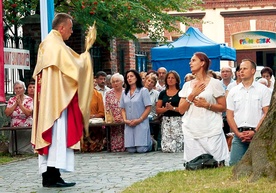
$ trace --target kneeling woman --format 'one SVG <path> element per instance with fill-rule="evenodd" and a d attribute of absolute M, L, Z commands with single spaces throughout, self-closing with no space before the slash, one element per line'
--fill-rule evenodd
<path fill-rule="evenodd" d="M 184 163 L 188 162 L 202 154 L 211 154 L 217 162 L 222 162 L 228 157 L 228 149 L 222 126 L 223 125 L 221 112 L 225 111 L 226 105 L 225 92 L 220 81 L 216 79 L 209 77 L 207 73 L 210 65 L 210 60 L 204 53 L 198 52 L 192 56 L 190 63 L 191 72 L 195 75 L 195 79 L 185 83 L 182 90 L 178 93 L 181 98 L 179 106 L 179 111 L 181 114 L 185 113 L 182 119 L 182 126 L 184 137 Z"/>
<path fill-rule="evenodd" d="M 152 143 L 151 139 L 149 122 L 148 115 L 151 110 L 151 102 L 149 93 L 148 89 L 144 88 L 143 87 L 141 78 L 139 74 L 136 70 L 130 70 L 126 72 L 124 79 L 126 84 L 125 92 L 122 94 L 120 102 L 120 107 L 122 110 L 122 114 L 125 124 L 124 139 L 125 137 L 125 146 L 128 152 L 133 153 L 137 152 L 142 153 L 149 151 L 151 151 L 152 147 Z"/>

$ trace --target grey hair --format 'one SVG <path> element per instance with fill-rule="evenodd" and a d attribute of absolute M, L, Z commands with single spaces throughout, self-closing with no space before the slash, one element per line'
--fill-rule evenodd
<path fill-rule="evenodd" d="M 106 77 L 106 80 L 111 80 L 112 75 L 108 74 Z"/>
<path fill-rule="evenodd" d="M 117 78 L 121 80 L 124 85 L 124 79 L 123 75 L 119 74 L 120 73 L 116 73 L 112 75 L 110 79 L 111 83 L 113 78 Z"/>
<path fill-rule="evenodd" d="M 16 80 L 18 81 L 15 81 L 13 86 L 18 85 L 16 84 L 21 84 L 23 87 L 25 91 L 26 89 L 26 87 L 24 82 L 20 80 Z"/>

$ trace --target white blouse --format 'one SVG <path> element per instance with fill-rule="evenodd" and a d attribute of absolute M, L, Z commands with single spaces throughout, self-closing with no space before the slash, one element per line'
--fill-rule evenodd
<path fill-rule="evenodd" d="M 192 103 L 189 108 L 185 113 L 182 118 L 182 123 L 183 121 L 182 127 L 184 136 L 189 136 L 189 137 L 197 139 L 205 137 L 210 137 L 219 134 L 224 131 L 222 129 L 223 124 L 221 112 L 215 112 L 202 107 L 197 107 Z M 216 79 L 212 78 L 211 79 L 203 92 L 197 96 L 205 98 L 208 103 L 212 104 L 216 104 L 216 98 L 224 96 L 225 91 L 220 81 Z M 191 81 L 185 83 L 182 89 L 179 93 L 179 97 L 187 98 L 192 91 L 191 85 Z"/>

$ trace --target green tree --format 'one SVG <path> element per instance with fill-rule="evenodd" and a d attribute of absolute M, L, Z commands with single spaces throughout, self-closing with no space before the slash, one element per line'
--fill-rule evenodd
<path fill-rule="evenodd" d="M 136 39 L 135 34 L 143 33 L 147 33 L 152 40 L 157 40 L 163 42 L 167 40 L 164 36 L 164 30 L 171 32 L 181 32 L 178 26 L 176 26 L 177 22 L 189 25 L 195 21 L 191 18 L 167 14 L 167 10 L 173 10 L 179 12 L 186 12 L 191 9 L 200 8 L 200 4 L 204 3 L 200 0 L 144 0 L 116 0 L 118 1 L 110 0 L 72 0 L 70 1 L 57 1 L 55 9 L 59 12 L 66 12 L 71 14 L 78 23 L 82 25 L 84 29 L 92 25 L 96 20 L 97 31 L 98 35 L 97 40 L 100 43 L 104 43 L 102 37 L 110 39 L 117 37 L 117 38 L 128 39 Z"/>
<path fill-rule="evenodd" d="M 15 42 L 16 48 L 20 47 L 19 46 L 19 39 L 21 34 L 18 34 L 18 28 L 22 26 L 22 18 L 32 14 L 35 10 L 38 4 L 38 0 L 4 0 L 3 3 L 4 15 L 3 13 L 4 18 L 3 19 L 5 26 L 5 37 L 13 39 Z"/>
<path fill-rule="evenodd" d="M 4 15 L 3 13 L 4 29 L 4 39 L 5 41 L 9 40 L 11 44 L 11 47 L 19 48 L 19 43 L 22 38 L 22 34 L 18 34 L 18 30 L 22 25 L 22 18 L 23 18 L 34 13 L 39 1 L 35 0 L 4 0 L 3 3 L 3 7 Z M 18 69 L 20 80 L 24 80 L 23 71 Z"/>
<path fill-rule="evenodd" d="M 201 0 L 148 0 L 97 0 L 55 0 L 55 12 L 65 12 L 71 14 L 77 23 L 79 23 L 85 31 L 88 26 L 92 26 L 95 20 L 98 34 L 97 41 L 101 44 L 106 44 L 103 40 L 115 38 L 130 39 L 136 39 L 135 34 L 146 33 L 153 40 L 164 42 L 167 40 L 164 36 L 164 30 L 171 32 L 176 32 L 183 33 L 176 24 L 179 22 L 189 25 L 197 20 L 187 17 L 167 14 L 167 11 L 172 10 L 178 12 L 186 12 L 192 9 L 201 9 L 200 5 L 204 2 Z M 4 20 L 6 28 L 12 32 L 14 37 L 18 37 L 17 30 L 22 24 L 21 20 L 26 16 L 36 13 L 39 14 L 39 0 L 3 0 L 4 10 Z"/>

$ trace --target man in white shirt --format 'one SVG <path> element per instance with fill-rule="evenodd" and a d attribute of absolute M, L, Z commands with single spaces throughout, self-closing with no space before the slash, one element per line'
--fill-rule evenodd
<path fill-rule="evenodd" d="M 250 143 L 254 135 L 258 130 L 266 115 L 270 104 L 271 97 L 271 93 L 267 87 L 255 81 L 254 80 L 254 75 L 256 71 L 256 63 L 253 61 L 248 59 L 244 59 L 240 65 L 240 75 L 242 80 L 241 84 L 238 85 L 231 89 L 227 97 L 227 120 L 231 129 L 235 134 L 232 143 L 231 149 L 230 160 L 229 164 L 232 165 L 236 164 L 243 156 L 247 150 Z"/>
<path fill-rule="evenodd" d="M 161 92 L 161 91 L 166 89 L 165 80 L 166 82 L 165 78 L 167 73 L 167 69 L 163 67 L 161 67 L 157 70 L 158 76 L 158 80 L 156 86 L 156 90 L 160 92 Z"/>
<path fill-rule="evenodd" d="M 95 89 L 101 93 L 102 94 L 104 105 L 105 103 L 105 95 L 108 90 L 110 90 L 110 88 L 106 86 L 106 79 L 107 75 L 104 71 L 101 71 L 97 72 L 95 77 L 96 79 L 96 84 Z"/>
<path fill-rule="evenodd" d="M 227 66 L 223 67 L 221 69 L 221 76 L 222 80 L 221 81 L 224 88 L 226 91 L 227 86 L 232 82 L 234 81 L 232 77 L 233 77 L 233 75 L 231 67 Z"/>

